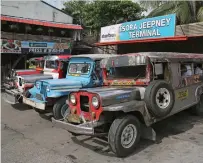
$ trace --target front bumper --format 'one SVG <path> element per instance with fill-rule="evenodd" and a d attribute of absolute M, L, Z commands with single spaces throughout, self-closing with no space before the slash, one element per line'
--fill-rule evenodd
<path fill-rule="evenodd" d="M 104 135 L 104 133 L 96 133 L 95 131 L 95 127 L 97 127 L 103 124 L 100 123 L 95 121 L 91 122 L 81 123 L 83 124 L 76 125 L 66 122 L 63 120 L 57 120 L 52 117 L 52 122 L 56 127 L 64 129 L 72 133 L 78 134 L 81 135 L 92 135 L 90 136 Z"/>
<path fill-rule="evenodd" d="M 14 86 L 9 84 L 10 83 L 3 83 L 3 87 L 6 89 L 14 89 Z"/>
<path fill-rule="evenodd" d="M 22 98 L 22 93 L 20 92 L 16 89 L 12 89 L 8 90 L 10 89 L 5 89 L 5 92 L 1 94 L 3 94 L 2 98 L 3 96 L 4 101 L 8 102 L 6 103 L 15 104 L 21 102 Z"/>
<path fill-rule="evenodd" d="M 23 103 L 27 104 L 28 105 L 41 110 L 45 110 L 46 108 L 46 104 L 45 103 L 38 100 L 34 98 L 29 98 L 23 97 Z"/>

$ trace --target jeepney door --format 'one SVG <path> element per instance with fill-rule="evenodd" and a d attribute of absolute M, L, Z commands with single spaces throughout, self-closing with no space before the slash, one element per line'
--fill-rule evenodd
<path fill-rule="evenodd" d="M 101 69 L 100 66 L 99 61 L 95 61 L 93 65 L 93 67 L 91 77 L 94 85 L 97 86 L 101 85 L 102 79 L 101 73 Z"/>
<path fill-rule="evenodd" d="M 191 64 L 192 71 L 191 75 L 187 76 L 182 76 L 181 73 L 181 64 L 179 63 L 171 63 L 170 65 L 171 69 L 172 85 L 172 86 L 174 90 L 175 98 L 175 103 L 173 111 L 172 109 L 172 113 L 174 113 L 183 110 L 184 108 L 188 108 L 191 106 L 192 106 L 197 102 L 196 99 L 195 95 L 196 89 L 198 85 L 194 83 L 189 83 L 186 81 L 193 80 L 194 76 L 195 76 L 194 74 L 193 65 Z"/>

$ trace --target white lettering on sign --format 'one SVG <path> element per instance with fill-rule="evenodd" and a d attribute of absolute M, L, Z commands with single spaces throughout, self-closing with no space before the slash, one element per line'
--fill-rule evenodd
<path fill-rule="evenodd" d="M 63 53 L 64 51 L 64 49 L 54 49 L 40 48 L 29 48 L 29 52 L 38 53 Z"/>
<path fill-rule="evenodd" d="M 140 31 L 142 29 L 147 29 L 156 27 L 160 27 L 169 26 L 171 18 L 162 18 L 164 19 L 156 20 L 146 21 L 141 23 L 139 27 Z M 120 27 L 120 32 L 124 32 L 129 31 L 137 30 L 138 28 L 136 24 L 128 24 Z"/>
<path fill-rule="evenodd" d="M 155 38 L 168 37 L 172 37 L 175 35 L 176 15 L 174 14 L 169 14 L 171 15 L 166 15 L 158 17 L 144 19 L 130 22 L 125 22 L 120 24 L 116 24 L 111 26 L 102 27 L 101 30 L 100 41 L 103 42 L 120 41 L 138 39 Z"/>
<path fill-rule="evenodd" d="M 169 26 L 171 18 L 162 18 L 164 19 L 157 20 L 145 21 L 140 24 L 139 29 L 136 24 L 129 24 L 122 26 L 120 26 L 120 32 L 128 32 L 129 30 L 129 38 L 132 39 L 146 37 L 162 36 L 161 35 L 159 29 L 155 27 L 160 27 Z M 157 29 L 154 29 L 155 28 Z"/>
<path fill-rule="evenodd" d="M 152 30 L 142 30 L 134 32 L 129 32 L 130 38 L 131 39 L 139 38 L 144 37 L 151 37 L 158 36 L 162 35 L 160 34 L 158 29 L 154 29 Z"/>

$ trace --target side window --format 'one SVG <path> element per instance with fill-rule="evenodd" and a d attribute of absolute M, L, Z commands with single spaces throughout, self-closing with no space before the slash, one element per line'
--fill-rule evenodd
<path fill-rule="evenodd" d="M 181 76 L 184 77 L 188 77 L 194 75 L 194 73 L 193 64 L 189 63 L 185 63 L 180 65 Z"/>
<path fill-rule="evenodd" d="M 203 73 L 203 64 L 201 63 L 195 63 L 194 65 L 194 69 L 195 75 L 201 75 L 202 77 Z"/>

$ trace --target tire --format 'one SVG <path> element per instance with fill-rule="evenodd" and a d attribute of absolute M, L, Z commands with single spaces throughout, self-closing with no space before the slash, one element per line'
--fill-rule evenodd
<path fill-rule="evenodd" d="M 26 98 L 30 98 L 31 96 L 31 92 L 30 94 L 29 90 L 26 90 L 24 94 L 24 95 Z M 32 109 L 32 106 L 27 105 L 28 108 L 31 109 Z"/>
<path fill-rule="evenodd" d="M 108 140 L 111 150 L 119 157 L 125 157 L 132 153 L 140 139 L 141 132 L 140 127 L 140 123 L 138 119 L 134 116 L 130 115 L 126 115 L 126 116 L 115 119 L 112 124 L 109 130 L 108 136 Z M 123 132 L 127 130 L 125 130 L 127 126 L 130 126 L 131 132 L 136 131 L 136 137 L 131 134 L 125 136 L 127 136 L 127 139 L 131 139 L 131 141 L 128 145 L 129 146 L 123 144 L 128 143 L 125 141 L 130 141 L 130 140 L 126 140 L 126 138 L 122 140 L 122 134 L 124 137 Z M 128 137 L 130 135 L 131 135 L 132 139 Z"/>
<path fill-rule="evenodd" d="M 64 118 L 65 113 L 68 108 L 68 104 L 67 106 L 66 101 L 67 97 L 62 97 L 64 98 L 59 98 L 61 99 L 57 100 L 53 107 L 53 113 L 54 117 L 56 120 Z"/>
<path fill-rule="evenodd" d="M 203 116 L 203 93 L 200 97 L 200 101 L 197 103 L 199 104 L 197 104 L 190 109 L 191 113 L 197 116 Z"/>
<path fill-rule="evenodd" d="M 157 118 L 160 118 L 166 116 L 170 113 L 173 108 L 175 100 L 175 97 L 173 89 L 167 82 L 158 80 L 150 83 L 148 87 L 146 88 L 145 93 L 144 100 L 148 109 L 151 114 Z"/>
<path fill-rule="evenodd" d="M 26 98 L 30 98 L 31 96 L 31 94 L 28 89 L 24 94 L 24 95 Z"/>

